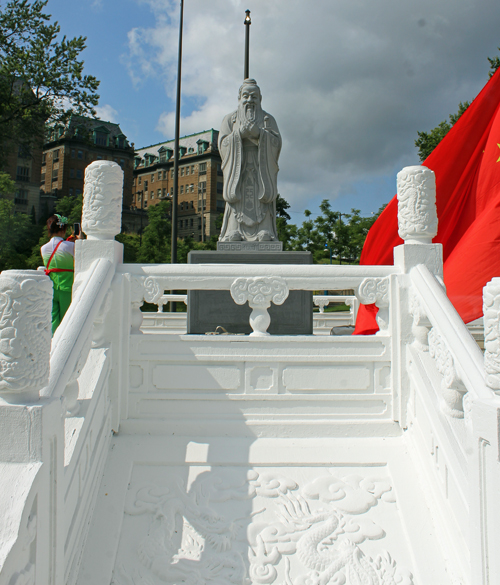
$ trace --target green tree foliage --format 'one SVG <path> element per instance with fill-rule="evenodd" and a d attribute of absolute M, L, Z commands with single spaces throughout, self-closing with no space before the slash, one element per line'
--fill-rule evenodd
<path fill-rule="evenodd" d="M 10 177 L 10 175 L 4 172 L 0 171 L 0 197 L 8 195 L 12 195 L 15 191 L 15 183 Z"/>
<path fill-rule="evenodd" d="M 137 254 L 137 261 L 140 263 L 169 263 L 171 251 L 171 232 L 170 205 L 170 201 L 160 201 L 162 202 L 148 208 L 148 224 L 143 233 L 142 238 L 142 243 Z"/>
<path fill-rule="evenodd" d="M 5 199 L 0 199 L 0 271 L 10 269 L 23 269 L 28 267 L 27 260 L 31 248 L 38 237 L 39 231 L 32 223 L 29 215 L 21 213 L 15 213 L 13 201 Z"/>
<path fill-rule="evenodd" d="M 470 104 L 470 102 L 460 102 L 458 112 L 449 116 L 449 121 L 444 121 L 440 123 L 434 128 L 428 132 L 417 132 L 419 138 L 414 142 L 419 151 L 419 157 L 421 162 L 425 160 L 458 120 Z"/>
<path fill-rule="evenodd" d="M 320 206 L 321 213 L 313 220 L 311 211 L 305 210 L 306 219 L 300 228 L 288 225 L 291 234 L 290 249 L 297 250 L 304 250 L 312 252 L 315 263 L 329 261 L 331 249 L 332 262 L 337 263 L 358 264 L 366 235 L 383 208 L 370 217 L 362 217 L 360 210 L 352 209 L 350 213 L 342 213 L 333 210 L 328 200 L 323 200 Z"/>
<path fill-rule="evenodd" d="M 490 65 L 490 70 L 489 75 L 490 79 L 499 67 L 500 69 L 500 57 L 496 56 L 492 58 L 488 57 L 488 61 Z M 500 52 L 500 47 L 498 49 Z"/>
<path fill-rule="evenodd" d="M 57 22 L 50 23 L 50 15 L 43 12 L 48 0 L 12 0 L 0 8 L 0 158 L 5 157 L 11 138 L 21 143 L 31 144 L 34 140 L 43 141 L 44 123 L 64 124 L 73 113 L 94 116 L 99 97 L 96 92 L 99 84 L 95 77 L 83 74 L 83 61 L 78 59 L 85 46 L 85 37 L 59 39 L 60 27 Z"/>

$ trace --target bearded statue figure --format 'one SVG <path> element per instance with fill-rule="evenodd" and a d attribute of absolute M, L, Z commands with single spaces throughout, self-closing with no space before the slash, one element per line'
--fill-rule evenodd
<path fill-rule="evenodd" d="M 275 119 L 261 108 L 262 95 L 254 79 L 246 79 L 239 90 L 239 103 L 236 111 L 229 114 L 223 119 L 219 138 L 219 150 L 221 155 L 224 180 L 223 196 L 226 203 L 222 229 L 219 240 L 223 242 L 250 241 L 277 241 L 276 220 L 276 210 L 278 162 L 282 141 Z"/>

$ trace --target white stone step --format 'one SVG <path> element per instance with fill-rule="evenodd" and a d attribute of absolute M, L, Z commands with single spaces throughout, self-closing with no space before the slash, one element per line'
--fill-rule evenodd
<path fill-rule="evenodd" d="M 318 439 L 194 438 L 135 435 L 119 435 L 113 439 L 79 575 L 78 585 L 237 585 L 342 585 L 445 585 L 458 583 L 444 558 L 413 462 L 407 451 L 404 437 L 359 439 Z"/>

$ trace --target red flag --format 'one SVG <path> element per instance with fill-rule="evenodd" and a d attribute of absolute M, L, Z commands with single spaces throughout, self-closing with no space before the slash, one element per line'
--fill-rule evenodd
<path fill-rule="evenodd" d="M 469 322 L 482 315 L 482 288 L 493 276 L 500 276 L 500 68 L 439 144 L 422 164 L 434 171 L 436 178 L 436 200 L 438 219 L 438 233 L 432 242 L 443 244 L 444 276 L 448 296 L 464 321 Z M 361 265 L 393 265 L 393 247 L 404 243 L 398 236 L 397 211 L 397 197 L 394 197 L 369 231 L 360 259 Z M 375 320 L 376 307 L 360 306 L 354 334 L 371 334 L 379 330 Z"/>

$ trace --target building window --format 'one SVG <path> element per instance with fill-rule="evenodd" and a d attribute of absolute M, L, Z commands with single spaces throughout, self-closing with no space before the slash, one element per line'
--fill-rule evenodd
<path fill-rule="evenodd" d="M 76 178 L 78 179 L 82 179 L 83 177 L 83 173 L 81 169 L 77 169 L 76 172 Z"/>
<path fill-rule="evenodd" d="M 108 146 L 108 137 L 106 133 L 102 132 L 95 132 L 95 144 L 99 146 Z"/>
<path fill-rule="evenodd" d="M 201 192 L 206 192 L 206 181 L 202 181 L 204 182 L 199 182 L 198 187 L 198 191 Z"/>
<path fill-rule="evenodd" d="M 206 174 L 207 170 L 207 163 L 200 163 L 199 166 L 199 175 Z"/>
<path fill-rule="evenodd" d="M 74 169 L 70 169 L 70 178 L 74 178 L 75 174 L 75 170 Z"/>
<path fill-rule="evenodd" d="M 166 180 L 167 178 L 167 172 L 165 169 L 163 172 L 163 179 Z"/>
<path fill-rule="evenodd" d="M 75 149 L 71 149 L 71 158 L 75 158 L 76 154 Z"/>
<path fill-rule="evenodd" d="M 120 159 L 120 165 L 122 169 L 124 169 L 125 163 L 124 159 Z"/>
<path fill-rule="evenodd" d="M 194 202 L 192 201 L 190 201 L 190 208 L 193 209 L 194 209 Z"/>
<path fill-rule="evenodd" d="M 57 149 L 53 151 L 53 160 L 54 162 L 59 160 L 59 149 Z"/>
<path fill-rule="evenodd" d="M 184 187 L 182 184 L 180 187 L 180 193 L 183 194 L 184 192 Z"/>
<path fill-rule="evenodd" d="M 192 217 L 190 220 L 190 227 L 193 228 L 194 226 L 194 221 Z"/>
<path fill-rule="evenodd" d="M 28 190 L 20 189 L 16 191 L 15 198 L 15 204 L 26 205 L 28 204 Z"/>
<path fill-rule="evenodd" d="M 221 182 L 217 182 L 217 193 L 223 193 L 223 183 Z"/>
<path fill-rule="evenodd" d="M 162 190 L 160 189 L 158 189 L 157 194 L 158 198 L 160 198 L 162 193 Z"/>
<path fill-rule="evenodd" d="M 163 197 L 166 197 L 166 188 L 163 188 Z"/>
<path fill-rule="evenodd" d="M 173 196 L 173 186 L 170 191 L 171 196 Z"/>
<path fill-rule="evenodd" d="M 18 166 L 17 169 L 16 176 L 16 180 L 18 181 L 25 182 L 29 182 L 30 178 L 30 168 L 28 167 Z"/>
<path fill-rule="evenodd" d="M 153 199 L 154 199 L 154 191 L 151 191 L 150 194 L 150 198 Z"/>
<path fill-rule="evenodd" d="M 180 171 L 180 175 L 183 176 L 184 176 L 185 169 L 183 166 Z"/>
<path fill-rule="evenodd" d="M 191 174 L 190 173 L 190 168 L 188 165 L 185 169 L 186 176 L 187 175 Z"/>
<path fill-rule="evenodd" d="M 73 196 L 73 192 L 74 192 L 73 188 L 69 188 L 69 195 L 72 196 Z"/>
<path fill-rule="evenodd" d="M 193 193 L 194 191 L 194 184 L 190 184 L 190 192 Z"/>
<path fill-rule="evenodd" d="M 42 165 L 45 165 L 46 163 L 46 153 L 43 153 L 42 156 Z"/>
<path fill-rule="evenodd" d="M 162 171 L 158 171 L 158 180 L 161 180 L 162 176 Z"/>
<path fill-rule="evenodd" d="M 75 195 L 78 196 L 82 194 L 82 189 L 76 189 L 75 191 Z"/>
<path fill-rule="evenodd" d="M 222 176 L 223 174 L 222 170 L 221 165 L 219 162 L 217 165 L 217 175 Z"/>
<path fill-rule="evenodd" d="M 29 146 L 28 146 L 24 144 L 20 144 L 18 148 L 18 157 L 26 159 L 31 158 L 31 154 L 30 151 Z"/>
<path fill-rule="evenodd" d="M 148 182 L 146 179 L 144 182 L 144 189 L 147 189 L 148 187 Z"/>
<path fill-rule="evenodd" d="M 77 154 L 77 158 L 81 160 L 83 160 L 83 151 L 79 150 L 78 150 Z"/>
<path fill-rule="evenodd" d="M 58 169 L 52 171 L 52 181 L 56 181 L 58 178 Z"/>
<path fill-rule="evenodd" d="M 142 182 L 142 178 L 140 175 L 138 178 L 138 184 L 140 185 Z"/>
<path fill-rule="evenodd" d="M 192 165 L 191 168 L 191 174 L 194 174 L 195 170 L 195 165 Z"/>
<path fill-rule="evenodd" d="M 174 171 L 172 168 L 171 173 L 171 179 L 175 178 L 174 177 Z"/>

